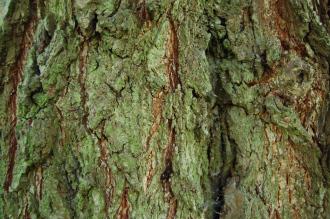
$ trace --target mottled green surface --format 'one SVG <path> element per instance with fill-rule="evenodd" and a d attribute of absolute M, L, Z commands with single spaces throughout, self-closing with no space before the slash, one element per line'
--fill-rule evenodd
<path fill-rule="evenodd" d="M 326 218 L 330 215 L 328 175 L 329 120 L 328 106 L 330 43 L 329 18 L 326 14 L 326 4 L 320 6 L 312 0 L 254 0 L 209 0 L 162 0 L 77 0 L 73 1 L 61 0 L 8 0 L 0 3 L 0 195 L 0 218 L 214 218 L 278 218 Z"/>

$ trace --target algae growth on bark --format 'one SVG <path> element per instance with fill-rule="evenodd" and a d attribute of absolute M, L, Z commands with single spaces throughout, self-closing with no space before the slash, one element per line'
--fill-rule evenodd
<path fill-rule="evenodd" d="M 330 46 L 330 0 L 76 0 L 1 0 L 0 5 L 0 218 L 194 218 L 330 218 L 330 125 L 329 80 Z"/>

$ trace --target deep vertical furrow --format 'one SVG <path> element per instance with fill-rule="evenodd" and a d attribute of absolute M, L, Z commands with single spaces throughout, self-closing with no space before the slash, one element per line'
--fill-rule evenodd
<path fill-rule="evenodd" d="M 165 195 L 165 201 L 169 204 L 169 208 L 167 214 L 167 218 L 170 219 L 175 218 L 176 213 L 177 209 L 177 201 L 172 190 L 171 183 L 171 176 L 173 171 L 172 162 L 175 146 L 175 139 L 176 133 L 175 128 L 172 123 L 173 123 L 172 119 L 167 119 L 168 131 L 168 142 L 166 146 L 164 154 L 165 168 L 161 176 L 161 180 Z M 166 71 L 168 79 L 168 83 L 166 93 L 169 94 L 174 93 L 177 88 L 181 85 L 179 74 L 179 41 L 177 33 L 177 27 L 173 19 L 171 14 L 168 15 L 169 25 L 169 35 L 168 35 L 166 55 L 167 60 L 166 67 Z"/>
<path fill-rule="evenodd" d="M 172 190 L 171 183 L 171 176 L 173 172 L 172 159 L 174 153 L 175 143 L 175 135 L 176 135 L 174 127 L 172 125 L 172 120 L 168 119 L 168 142 L 165 149 L 165 169 L 161 176 L 161 180 L 165 195 L 165 199 L 168 203 L 169 204 L 169 208 L 167 214 L 167 219 L 171 219 L 175 218 L 177 207 L 177 199 L 176 199 Z"/>
<path fill-rule="evenodd" d="M 313 218 L 330 216 L 329 199 L 330 136 L 329 85 L 329 0 L 322 1 L 312 0 L 205 1 L 167 0 L 162 1 L 140 0 L 47 1 L 41 0 L 4 0 L 0 5 L 4 16 L 0 15 L 0 51 L 1 69 L 5 72 L 1 77 L 0 118 L 1 154 L 2 186 L 0 190 L 0 218 L 115 218 L 119 219 L 138 218 Z"/>
<path fill-rule="evenodd" d="M 82 44 L 80 51 L 79 58 L 79 75 L 78 79 L 80 86 L 81 106 L 83 110 L 82 122 L 86 130 L 86 131 L 90 133 L 90 129 L 88 127 L 88 122 L 89 110 L 87 104 L 87 99 L 88 97 L 86 91 L 86 87 L 85 83 L 86 79 L 86 66 L 88 49 L 89 47 L 88 42 L 86 39 Z"/>
<path fill-rule="evenodd" d="M 169 81 L 169 87 L 171 92 L 173 92 L 181 83 L 178 71 L 179 71 L 179 41 L 177 33 L 177 28 L 173 19 L 171 15 L 168 16 L 170 29 L 169 38 L 167 44 L 167 52 L 166 56 L 167 58 L 167 62 L 168 62 L 166 66 L 167 70 L 166 70 L 168 75 Z"/>
<path fill-rule="evenodd" d="M 81 106 L 83 110 L 82 123 L 86 131 L 90 135 L 94 135 L 98 140 L 98 145 L 100 152 L 100 166 L 103 170 L 105 175 L 104 196 L 105 203 L 105 207 L 104 211 L 107 218 L 109 217 L 108 212 L 109 207 L 110 209 L 112 199 L 113 187 L 113 180 L 111 168 L 108 163 L 109 158 L 110 154 L 108 147 L 107 142 L 104 136 L 104 123 L 101 130 L 101 137 L 98 136 L 95 130 L 91 129 L 88 125 L 89 107 L 87 106 L 88 96 L 86 85 L 87 71 L 87 64 L 89 45 L 91 39 L 84 39 L 80 50 L 79 59 L 79 74 L 78 79 L 80 86 Z"/>
<path fill-rule="evenodd" d="M 130 208 L 128 200 L 128 194 L 129 188 L 125 186 L 125 187 L 123 191 L 120 203 L 120 205 L 117 212 L 117 219 L 129 219 L 129 208 Z"/>
<path fill-rule="evenodd" d="M 4 184 L 4 191 L 8 192 L 13 179 L 13 173 L 15 162 L 15 158 L 18 145 L 16 133 L 17 117 L 17 98 L 18 86 L 21 81 L 23 74 L 25 64 L 29 49 L 31 48 L 38 18 L 37 6 L 37 0 L 30 0 L 30 13 L 28 21 L 25 25 L 23 36 L 20 46 L 19 54 L 15 62 L 11 68 L 9 74 L 10 74 L 10 78 L 13 88 L 11 95 L 8 102 L 8 112 L 10 116 L 10 123 L 9 142 L 8 159 L 9 159 L 7 172 Z"/>

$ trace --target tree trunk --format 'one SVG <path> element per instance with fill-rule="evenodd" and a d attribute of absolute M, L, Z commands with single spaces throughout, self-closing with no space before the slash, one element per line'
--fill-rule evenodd
<path fill-rule="evenodd" d="M 5 0 L 0 3 L 0 179 L 0 218 L 235 218 L 330 218 L 330 119 L 329 86 L 330 38 L 330 2 L 326 0 L 161 0 Z"/>

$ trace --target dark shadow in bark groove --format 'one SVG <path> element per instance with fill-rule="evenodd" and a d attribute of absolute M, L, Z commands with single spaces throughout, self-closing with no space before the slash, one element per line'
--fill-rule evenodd
<path fill-rule="evenodd" d="M 213 211 L 212 215 L 213 219 L 219 219 L 225 203 L 224 196 L 224 189 L 228 181 L 228 178 L 231 177 L 231 170 L 235 162 L 235 157 L 236 155 L 234 142 L 231 142 L 229 136 L 228 126 L 226 123 L 226 116 L 228 107 L 232 105 L 231 100 L 229 96 L 224 89 L 220 78 L 221 72 L 219 65 L 222 59 L 230 59 L 233 55 L 231 51 L 226 48 L 223 44 L 228 37 L 227 33 L 221 38 L 217 37 L 216 31 L 211 28 L 208 30 L 211 34 L 211 38 L 206 53 L 210 67 L 211 75 L 211 79 L 213 83 L 213 93 L 217 98 L 216 102 L 216 106 L 218 109 L 218 117 L 213 123 L 220 123 L 220 144 L 218 144 L 218 153 L 217 155 L 221 156 L 222 161 L 220 171 L 215 177 L 211 177 L 212 184 L 213 202 Z M 222 26 L 226 26 L 226 21 L 224 18 L 220 18 Z M 231 154 L 227 154 L 228 148 L 231 150 Z"/>
<path fill-rule="evenodd" d="M 318 145 L 322 151 L 322 155 L 320 160 L 320 164 L 322 168 L 323 174 L 325 176 L 324 181 L 327 186 L 329 186 L 330 172 L 330 121 L 330 97 L 328 94 L 328 100 L 322 115 L 321 115 L 319 119 L 320 132 L 318 139 L 317 138 Z"/>

